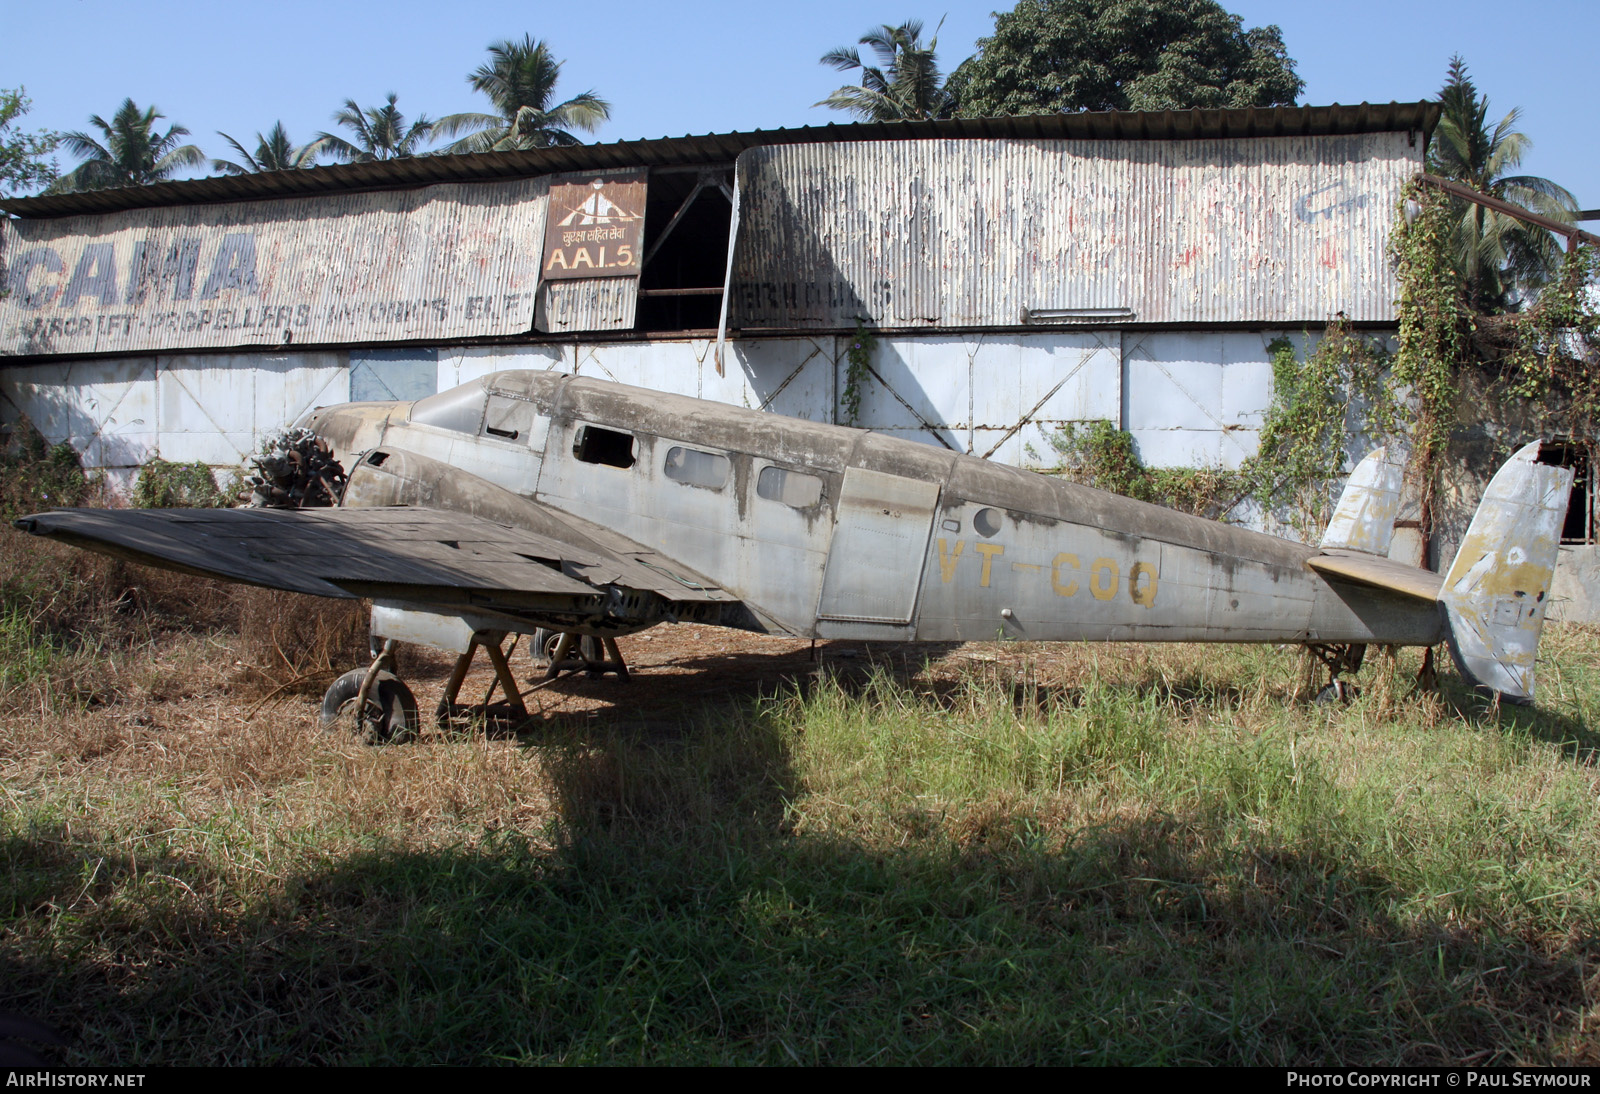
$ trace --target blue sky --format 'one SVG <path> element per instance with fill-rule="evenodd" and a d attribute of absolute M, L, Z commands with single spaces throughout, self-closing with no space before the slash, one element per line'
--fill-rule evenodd
<path fill-rule="evenodd" d="M 542 2 L 399 0 L 383 4 L 281 0 L 270 5 L 122 0 L 0 0 L 0 87 L 25 85 L 35 105 L 23 126 L 86 130 L 90 113 L 109 117 L 124 97 L 156 105 L 213 156 L 226 152 L 220 129 L 253 147 L 253 134 L 282 119 L 297 143 L 332 125 L 330 115 L 347 97 L 369 106 L 396 90 L 402 110 L 434 116 L 485 107 L 464 81 L 492 40 L 533 33 L 563 58 L 562 97 L 591 89 L 614 103 L 613 119 L 597 137 L 608 140 L 825 123 L 847 116 L 810 105 L 847 80 L 816 58 L 878 24 L 921 17 L 930 29 L 943 17 L 938 55 L 952 69 L 992 27 L 996 0 L 870 3 L 823 0 L 781 5 L 723 0 Z M 1462 53 L 1496 117 L 1517 105 L 1534 147 L 1522 169 L 1568 186 L 1586 209 L 1600 207 L 1600 142 L 1596 141 L 1592 55 L 1600 35 L 1600 1 L 1522 2 L 1365 0 L 1319 3 L 1224 0 L 1249 26 L 1277 23 L 1307 85 L 1302 103 L 1415 101 L 1436 94 L 1451 53 Z"/>

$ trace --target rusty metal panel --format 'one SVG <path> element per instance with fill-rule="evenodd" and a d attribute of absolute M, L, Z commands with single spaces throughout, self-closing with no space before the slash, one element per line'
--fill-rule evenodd
<path fill-rule="evenodd" d="M 743 327 L 848 327 L 862 317 L 880 326 L 1015 326 L 1041 310 L 1104 309 L 1133 322 L 1322 322 L 1338 310 L 1357 321 L 1392 321 L 1395 284 L 1385 251 L 1400 187 L 1421 165 L 1422 146 L 1405 133 L 1175 141 L 955 140 L 822 144 L 751 149 L 741 155 L 742 219 L 732 295 L 732 325 Z"/>
<path fill-rule="evenodd" d="M 951 119 L 820 125 L 462 155 L 429 155 L 381 161 L 327 165 L 306 170 L 171 181 L 146 186 L 0 199 L 0 209 L 27 218 L 47 218 L 140 207 L 261 199 L 315 193 L 482 181 L 619 167 L 726 164 L 744 149 L 758 146 L 833 143 L 843 140 L 905 141 L 938 138 L 975 139 L 1011 138 L 1185 140 L 1200 138 L 1344 134 L 1391 131 L 1427 133 L 1437 124 L 1441 107 L 1435 102 L 1368 104 L 1152 111 L 1082 112 L 1008 118 Z"/>
<path fill-rule="evenodd" d="M 635 321 L 638 290 L 637 277 L 546 282 L 541 291 L 536 325 L 539 330 L 552 333 L 583 332 L 632 329 Z"/>
<path fill-rule="evenodd" d="M 547 196 L 547 179 L 243 203 L 165 207 L 67 219 L 0 222 L 0 255 L 8 293 L 0 302 L 0 354 L 89 354 L 158 349 L 196 349 L 521 334 L 531 327 Z"/>

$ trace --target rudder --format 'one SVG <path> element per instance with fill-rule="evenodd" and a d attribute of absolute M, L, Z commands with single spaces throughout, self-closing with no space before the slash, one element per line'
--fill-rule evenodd
<path fill-rule="evenodd" d="M 1398 451 L 1391 460 L 1388 447 L 1379 447 L 1362 459 L 1351 474 L 1320 544 L 1323 550 L 1349 550 L 1382 557 L 1388 556 L 1400 503 L 1406 455 Z"/>
<path fill-rule="evenodd" d="M 1541 461 L 1542 442 L 1534 442 L 1522 448 L 1494 474 L 1445 580 L 1438 599 L 1447 616 L 1447 640 L 1458 668 L 1473 685 L 1494 691 L 1511 702 L 1526 703 L 1533 697 L 1535 658 L 1547 608 L 1573 476 L 1573 469 Z"/>

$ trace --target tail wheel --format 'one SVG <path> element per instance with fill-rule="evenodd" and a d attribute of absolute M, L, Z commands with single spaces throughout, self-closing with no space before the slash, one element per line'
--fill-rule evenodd
<path fill-rule="evenodd" d="M 362 682 L 368 669 L 355 669 L 338 678 L 325 693 L 319 719 L 324 728 L 332 728 L 348 718 L 354 720 L 356 735 L 364 743 L 402 742 L 415 735 L 420 724 L 415 697 L 406 684 L 391 672 L 381 671 L 376 675 L 363 712 L 355 709 Z"/>

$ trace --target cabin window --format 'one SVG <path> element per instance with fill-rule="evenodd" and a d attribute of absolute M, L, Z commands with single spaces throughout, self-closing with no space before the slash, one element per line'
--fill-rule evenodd
<path fill-rule="evenodd" d="M 668 451 L 665 463 L 665 473 L 668 478 L 688 485 L 711 489 L 721 489 L 727 481 L 730 469 L 730 460 L 724 455 L 675 446 Z"/>
<path fill-rule="evenodd" d="M 798 509 L 810 508 L 820 502 L 823 492 L 823 480 L 816 476 L 769 465 L 761 471 L 757 483 L 757 493 L 760 498 L 779 502 Z"/>
<path fill-rule="evenodd" d="M 611 466 L 625 469 L 632 467 L 635 461 L 633 435 L 626 433 L 585 425 L 577 430 L 573 446 L 574 457 L 583 462 Z"/>
<path fill-rule="evenodd" d="M 410 422 L 476 435 L 482 422 L 487 395 L 479 384 L 468 384 L 420 400 L 414 404 L 410 414 Z"/>
<path fill-rule="evenodd" d="M 985 538 L 990 538 L 999 532 L 1003 524 L 1003 519 L 999 510 L 988 507 L 977 510 L 973 517 L 973 526 L 975 531 Z"/>

